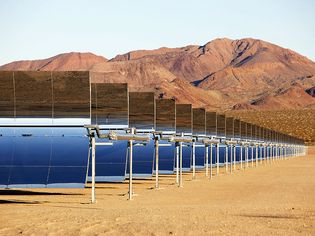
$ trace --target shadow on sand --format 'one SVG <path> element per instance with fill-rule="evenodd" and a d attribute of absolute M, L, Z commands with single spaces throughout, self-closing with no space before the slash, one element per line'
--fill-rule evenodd
<path fill-rule="evenodd" d="M 247 215 L 237 215 L 239 216 L 253 218 L 260 218 L 275 219 L 298 219 L 300 218 L 296 216 L 282 215 L 266 215 L 268 214 L 260 215 L 249 214 Z"/>
<path fill-rule="evenodd" d="M 0 196 L 3 195 L 83 195 L 85 194 L 75 193 L 67 193 L 49 192 L 41 192 L 35 191 L 23 190 L 8 189 L 4 190 L 0 190 Z"/>
<path fill-rule="evenodd" d="M 0 200 L 0 204 L 38 204 L 41 202 L 35 201 L 29 201 L 13 200 Z"/>

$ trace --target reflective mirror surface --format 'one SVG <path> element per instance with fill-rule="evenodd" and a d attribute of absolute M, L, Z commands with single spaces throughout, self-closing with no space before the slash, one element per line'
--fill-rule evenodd
<path fill-rule="evenodd" d="M 221 137 L 226 137 L 226 119 L 225 115 L 223 115 L 217 114 L 217 135 Z"/>
<path fill-rule="evenodd" d="M 155 102 L 154 93 L 150 92 L 130 92 L 129 95 L 129 127 L 133 127 L 139 129 L 154 129 L 155 124 Z"/>
<path fill-rule="evenodd" d="M 216 112 L 206 112 L 206 131 L 207 135 L 211 135 L 213 136 L 217 135 L 217 116 Z"/>
<path fill-rule="evenodd" d="M 193 134 L 205 135 L 206 133 L 206 113 L 204 108 L 193 108 Z"/>
<path fill-rule="evenodd" d="M 176 104 L 176 132 L 179 133 L 191 133 L 192 131 L 192 105 L 190 104 Z"/>
<path fill-rule="evenodd" d="M 157 99 L 156 102 L 156 131 L 175 131 L 176 119 L 175 108 L 175 100 L 169 99 Z"/>
<path fill-rule="evenodd" d="M 127 84 L 107 83 L 91 83 L 92 95 L 92 123 L 100 125 L 128 125 L 128 88 Z"/>

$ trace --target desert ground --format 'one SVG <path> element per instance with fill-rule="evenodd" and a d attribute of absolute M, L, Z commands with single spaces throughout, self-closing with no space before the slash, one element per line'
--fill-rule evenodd
<path fill-rule="evenodd" d="M 281 109 L 279 110 L 239 110 L 229 111 L 225 114 L 239 118 L 245 121 L 259 125 L 264 127 L 291 135 L 297 137 L 304 139 L 304 141 L 310 145 L 315 145 L 315 109 Z"/>
<path fill-rule="evenodd" d="M 232 174 L 225 173 L 225 169 L 221 169 L 220 175 L 210 180 L 205 177 L 205 172 L 199 172 L 196 179 L 192 180 L 191 172 L 184 175 L 184 188 L 179 188 L 174 185 L 175 176 L 163 176 L 160 180 L 160 189 L 154 189 L 154 180 L 135 180 L 134 191 L 136 195 L 132 201 L 127 200 L 128 183 L 120 184 L 97 184 L 96 194 L 97 204 L 90 204 L 90 188 L 80 189 L 46 189 L 0 190 L 0 235 L 315 235 L 315 147 L 307 156 L 278 161 L 273 164 L 262 165 L 245 170 L 237 170 Z"/>

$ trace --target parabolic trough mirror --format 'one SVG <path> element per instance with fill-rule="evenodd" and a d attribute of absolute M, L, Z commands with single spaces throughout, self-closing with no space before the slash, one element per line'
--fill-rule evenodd
<path fill-rule="evenodd" d="M 85 136 L 86 132 L 82 125 L 90 122 L 90 81 L 88 72 L 0 72 L 0 99 L 2 108 L 0 115 L 0 183 L 1 187 L 84 187 L 86 179 L 88 156 L 88 140 Z"/>
<path fill-rule="evenodd" d="M 133 173 L 134 178 L 144 178 L 151 177 L 153 173 L 154 148 L 154 144 L 152 132 L 155 130 L 155 98 L 153 92 L 129 92 L 129 127 L 136 128 L 138 133 L 147 133 L 151 135 L 151 140 L 148 142 L 135 142 L 133 150 Z M 127 165 L 127 173 L 129 173 L 129 165 Z"/>
<path fill-rule="evenodd" d="M 195 145 L 195 151 L 194 149 L 195 155 L 195 166 L 197 169 L 204 168 L 205 164 L 205 145 L 201 143 L 203 142 L 198 141 L 198 137 L 200 141 L 201 139 L 199 138 L 207 136 L 206 135 L 206 112 L 204 108 L 193 108 L 193 136 L 197 137 L 197 141 Z"/>
<path fill-rule="evenodd" d="M 192 120 L 193 116 L 192 111 L 192 105 L 190 104 L 176 104 L 176 131 L 177 135 L 186 135 L 191 136 L 192 134 Z M 190 171 L 191 167 L 191 144 L 186 142 L 183 146 L 182 163 L 183 171 Z"/>
<path fill-rule="evenodd" d="M 124 83 L 91 83 L 92 113 L 92 124 L 98 125 L 103 132 L 107 132 L 111 130 L 115 130 L 119 133 L 125 134 L 126 133 L 124 129 L 128 128 L 128 95 L 128 85 Z M 125 180 L 126 171 L 127 163 L 126 165 L 127 157 L 127 141 L 111 141 L 112 145 L 98 146 L 96 150 L 96 167 L 95 174 L 96 172 L 95 182 L 121 182 Z M 89 176 L 91 176 L 91 161 L 90 159 L 89 172 Z M 97 137 L 96 142 L 102 142 Z"/>
<path fill-rule="evenodd" d="M 162 137 L 166 137 L 165 139 L 160 138 L 159 143 L 159 172 L 162 174 L 170 174 L 174 173 L 175 157 L 175 143 L 170 142 L 166 139 L 168 135 L 175 134 L 176 122 L 175 104 L 175 100 L 169 99 L 156 99 L 156 132 L 162 133 Z"/>

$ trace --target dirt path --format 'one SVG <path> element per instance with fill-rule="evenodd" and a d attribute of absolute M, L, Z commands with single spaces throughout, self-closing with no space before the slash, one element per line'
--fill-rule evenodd
<path fill-rule="evenodd" d="M 225 173 L 221 170 L 222 175 L 216 177 L 211 181 L 205 178 L 204 173 L 199 173 L 196 180 L 191 181 L 191 174 L 185 175 L 184 188 L 179 188 L 174 185 L 175 176 L 164 176 L 161 180 L 161 190 L 151 189 L 154 185 L 154 180 L 137 180 L 134 185 L 134 190 L 137 195 L 133 201 L 127 201 L 128 184 L 105 184 L 97 185 L 97 204 L 89 204 L 90 198 L 90 189 L 79 190 L 67 189 L 33 189 L 29 191 L 15 190 L 0 190 L 0 235 L 97 235 L 101 234 L 110 235 L 269 235 L 315 235 L 315 154 L 304 157 L 281 161 L 265 167 L 251 168 L 245 171 L 237 171 L 231 175 Z"/>

